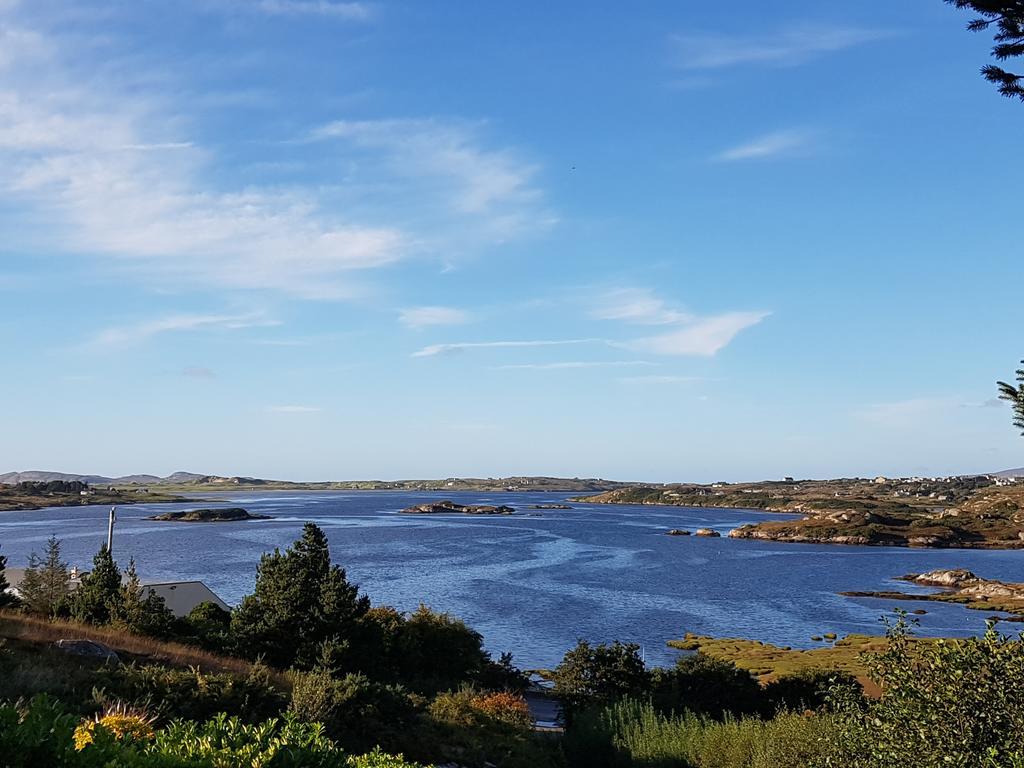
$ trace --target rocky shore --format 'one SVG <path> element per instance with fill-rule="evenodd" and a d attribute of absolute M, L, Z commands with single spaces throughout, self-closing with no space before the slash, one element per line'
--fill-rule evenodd
<path fill-rule="evenodd" d="M 938 587 L 941 591 L 930 593 L 910 593 L 898 591 L 853 591 L 839 593 L 844 596 L 880 598 L 896 600 L 945 602 L 961 604 L 968 608 L 979 610 L 998 611 L 1014 614 L 1013 618 L 1002 620 L 1024 621 L 1024 583 L 1015 583 L 983 578 L 966 569 L 941 569 L 919 574 L 908 574 L 897 579 L 921 586 Z"/>

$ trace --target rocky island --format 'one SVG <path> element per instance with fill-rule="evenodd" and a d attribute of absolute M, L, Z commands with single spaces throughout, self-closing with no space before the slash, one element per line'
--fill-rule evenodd
<path fill-rule="evenodd" d="M 233 522 L 271 519 L 271 516 L 253 514 L 242 508 L 218 508 L 216 509 L 200 509 L 168 512 L 147 518 L 154 521 L 189 522 Z"/>
<path fill-rule="evenodd" d="M 946 548 L 1024 548 L 1024 483 L 1004 484 L 989 476 L 940 478 L 856 479 L 794 481 L 701 485 L 638 486 L 614 490 L 577 500 L 592 503 L 621 504 L 650 504 L 691 507 L 715 507 L 801 514 L 803 518 L 746 524 L 730 532 L 731 538 L 803 543 Z"/>
<path fill-rule="evenodd" d="M 401 514 L 457 514 L 480 515 L 509 515 L 514 514 L 516 510 L 512 507 L 505 505 L 492 506 L 488 505 L 464 505 L 449 500 L 415 505 L 401 510 Z"/>
<path fill-rule="evenodd" d="M 941 591 L 929 593 L 910 593 L 898 591 L 852 591 L 839 593 L 849 597 L 866 597 L 913 601 L 931 601 L 961 604 L 968 608 L 979 610 L 1000 611 L 1015 615 L 1001 620 L 1024 621 L 1024 583 L 1005 582 L 983 578 L 966 569 L 945 569 L 918 574 L 908 574 L 897 579 L 921 586 L 938 587 Z"/>

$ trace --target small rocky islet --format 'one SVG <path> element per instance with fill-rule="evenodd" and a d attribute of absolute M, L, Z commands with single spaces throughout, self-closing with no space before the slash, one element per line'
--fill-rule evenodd
<path fill-rule="evenodd" d="M 271 519 L 270 516 L 251 513 L 241 507 L 230 508 L 200 509 L 167 512 L 147 518 L 148 520 L 166 522 L 188 522 L 192 523 L 213 522 L 234 522 Z"/>
<path fill-rule="evenodd" d="M 411 506 L 401 510 L 401 514 L 456 514 L 479 515 L 510 515 L 516 512 L 515 508 L 505 505 L 465 505 L 448 500 L 428 503 Z"/>

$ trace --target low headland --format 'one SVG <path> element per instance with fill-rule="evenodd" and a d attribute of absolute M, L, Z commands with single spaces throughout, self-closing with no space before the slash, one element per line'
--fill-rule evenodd
<path fill-rule="evenodd" d="M 126 505 L 142 503 L 173 502 L 189 501 L 184 497 L 165 491 L 152 491 L 148 488 L 124 489 L 95 487 L 81 481 L 27 481 L 11 485 L 0 483 L 0 511 L 32 510 L 53 507 L 100 505 Z"/>
<path fill-rule="evenodd" d="M 574 499 L 578 502 L 608 504 L 646 504 L 671 506 L 747 509 L 804 515 L 801 519 L 770 521 L 740 526 L 729 533 L 733 538 L 802 543 L 945 548 L 1024 548 L 1024 483 L 1006 483 L 992 476 L 938 478 L 860 479 L 818 480 L 699 485 L 637 486 Z"/>

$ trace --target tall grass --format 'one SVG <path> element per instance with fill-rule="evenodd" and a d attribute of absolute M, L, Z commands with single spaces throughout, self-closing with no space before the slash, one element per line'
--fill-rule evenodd
<path fill-rule="evenodd" d="M 687 713 L 680 715 L 662 715 L 647 703 L 627 700 L 614 705 L 599 713 L 590 713 L 577 718 L 566 737 L 566 746 L 571 765 L 617 768 L 804 768 L 824 754 L 824 735 L 831 724 L 829 716 L 782 713 L 770 720 L 754 718 L 729 719 L 719 722 Z"/>

